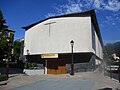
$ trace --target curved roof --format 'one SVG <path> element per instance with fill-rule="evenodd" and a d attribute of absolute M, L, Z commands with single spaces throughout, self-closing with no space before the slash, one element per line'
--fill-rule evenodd
<path fill-rule="evenodd" d="M 103 46 L 103 44 L 100 32 L 97 20 L 96 15 L 94 10 L 89 10 L 87 11 L 81 12 L 68 14 L 56 16 L 50 17 L 47 18 L 39 21 L 27 26 L 21 27 L 26 30 L 27 30 L 40 23 L 49 19 L 55 18 L 66 17 L 82 17 L 80 16 L 84 17 L 87 16 L 91 16 L 91 20 L 95 28 L 96 32 L 98 36 L 102 46 Z"/>

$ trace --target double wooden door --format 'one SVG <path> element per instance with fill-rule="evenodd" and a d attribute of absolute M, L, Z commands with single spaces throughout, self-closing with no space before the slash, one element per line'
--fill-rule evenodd
<path fill-rule="evenodd" d="M 56 60 L 52 59 L 54 60 L 47 60 L 47 74 L 65 74 L 66 72 L 66 65 L 64 60 L 54 59 Z"/>

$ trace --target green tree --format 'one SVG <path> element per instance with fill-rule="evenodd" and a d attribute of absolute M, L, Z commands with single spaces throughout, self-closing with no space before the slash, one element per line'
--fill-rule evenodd
<path fill-rule="evenodd" d="M 17 41 L 14 41 L 13 54 L 15 58 L 15 60 L 19 60 L 20 54 L 21 42 L 19 40 L 15 40 Z"/>
<path fill-rule="evenodd" d="M 6 34 L 8 33 L 6 33 L 6 29 L 8 29 L 8 26 L 4 25 L 6 23 L 3 17 L 1 10 L 0 11 L 0 61 L 2 61 L 4 57 L 5 54 L 7 54 L 8 50 L 7 46 L 8 48 L 7 44 L 8 45 Z"/>
<path fill-rule="evenodd" d="M 111 56 L 114 52 L 115 54 L 115 49 L 114 44 L 109 43 L 105 45 L 106 53 L 107 51 L 108 56 Z"/>
<path fill-rule="evenodd" d="M 120 40 L 119 42 L 113 43 L 114 44 L 109 43 L 105 45 L 105 50 L 106 50 L 108 55 L 110 56 L 115 53 L 118 54 L 116 55 L 120 57 Z"/>
<path fill-rule="evenodd" d="M 114 42 L 115 52 L 117 55 L 118 56 L 120 57 L 120 42 L 116 42 L 115 44 Z"/>
<path fill-rule="evenodd" d="M 114 53 L 118 56 L 120 57 L 120 41 L 112 44 L 110 43 L 105 45 L 105 49 L 107 53 L 108 60 L 106 61 L 113 65 L 120 65 L 120 63 L 119 62 L 115 62 L 116 60 L 112 57 L 112 53 L 113 55 Z"/>
<path fill-rule="evenodd" d="M 8 43 L 12 42 L 10 43 L 13 44 L 12 43 L 14 38 L 14 33 L 13 35 L 14 31 L 11 30 L 8 26 L 4 25 L 6 22 L 3 17 L 2 12 L 0 9 L 0 62 L 2 62 L 5 57 L 6 54 L 8 57 L 8 53 L 10 53 L 9 50 L 10 52 L 10 48 L 7 48 L 9 47 L 8 44 Z M 13 45 L 11 45 L 11 47 L 12 49 L 12 46 Z M 9 42 L 8 40 L 9 38 Z"/>

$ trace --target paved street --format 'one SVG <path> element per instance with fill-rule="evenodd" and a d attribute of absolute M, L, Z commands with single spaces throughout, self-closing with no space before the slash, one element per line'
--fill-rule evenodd
<path fill-rule="evenodd" d="M 12 89 L 9 90 L 92 90 L 93 84 L 94 86 L 94 81 L 87 81 L 79 80 L 75 79 L 77 80 L 42 80 L 37 82 L 22 86 L 23 87 L 19 87 Z"/>
<path fill-rule="evenodd" d="M 114 79 L 110 79 L 110 77 L 105 76 L 101 73 L 95 72 L 79 72 L 81 73 L 77 73 L 73 76 L 69 75 L 70 74 L 53 75 L 39 75 L 29 76 L 21 74 L 15 75 L 11 75 L 11 77 L 9 79 L 9 83 L 6 85 L 0 86 L 0 90 L 120 90 L 120 85 L 117 80 Z"/>

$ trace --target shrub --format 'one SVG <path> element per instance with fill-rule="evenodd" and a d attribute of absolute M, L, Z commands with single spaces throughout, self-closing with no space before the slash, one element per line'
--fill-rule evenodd
<path fill-rule="evenodd" d="M 7 76 L 4 74 L 2 75 L 1 73 L 0 77 L 0 81 L 4 81 L 7 80 Z"/>
<path fill-rule="evenodd" d="M 32 64 L 32 67 L 37 67 L 37 63 L 35 62 L 30 64 Z"/>
<path fill-rule="evenodd" d="M 24 68 L 27 69 L 34 69 L 34 67 L 37 67 L 37 63 L 36 62 L 32 63 L 26 62 L 28 63 L 26 63 Z"/>

